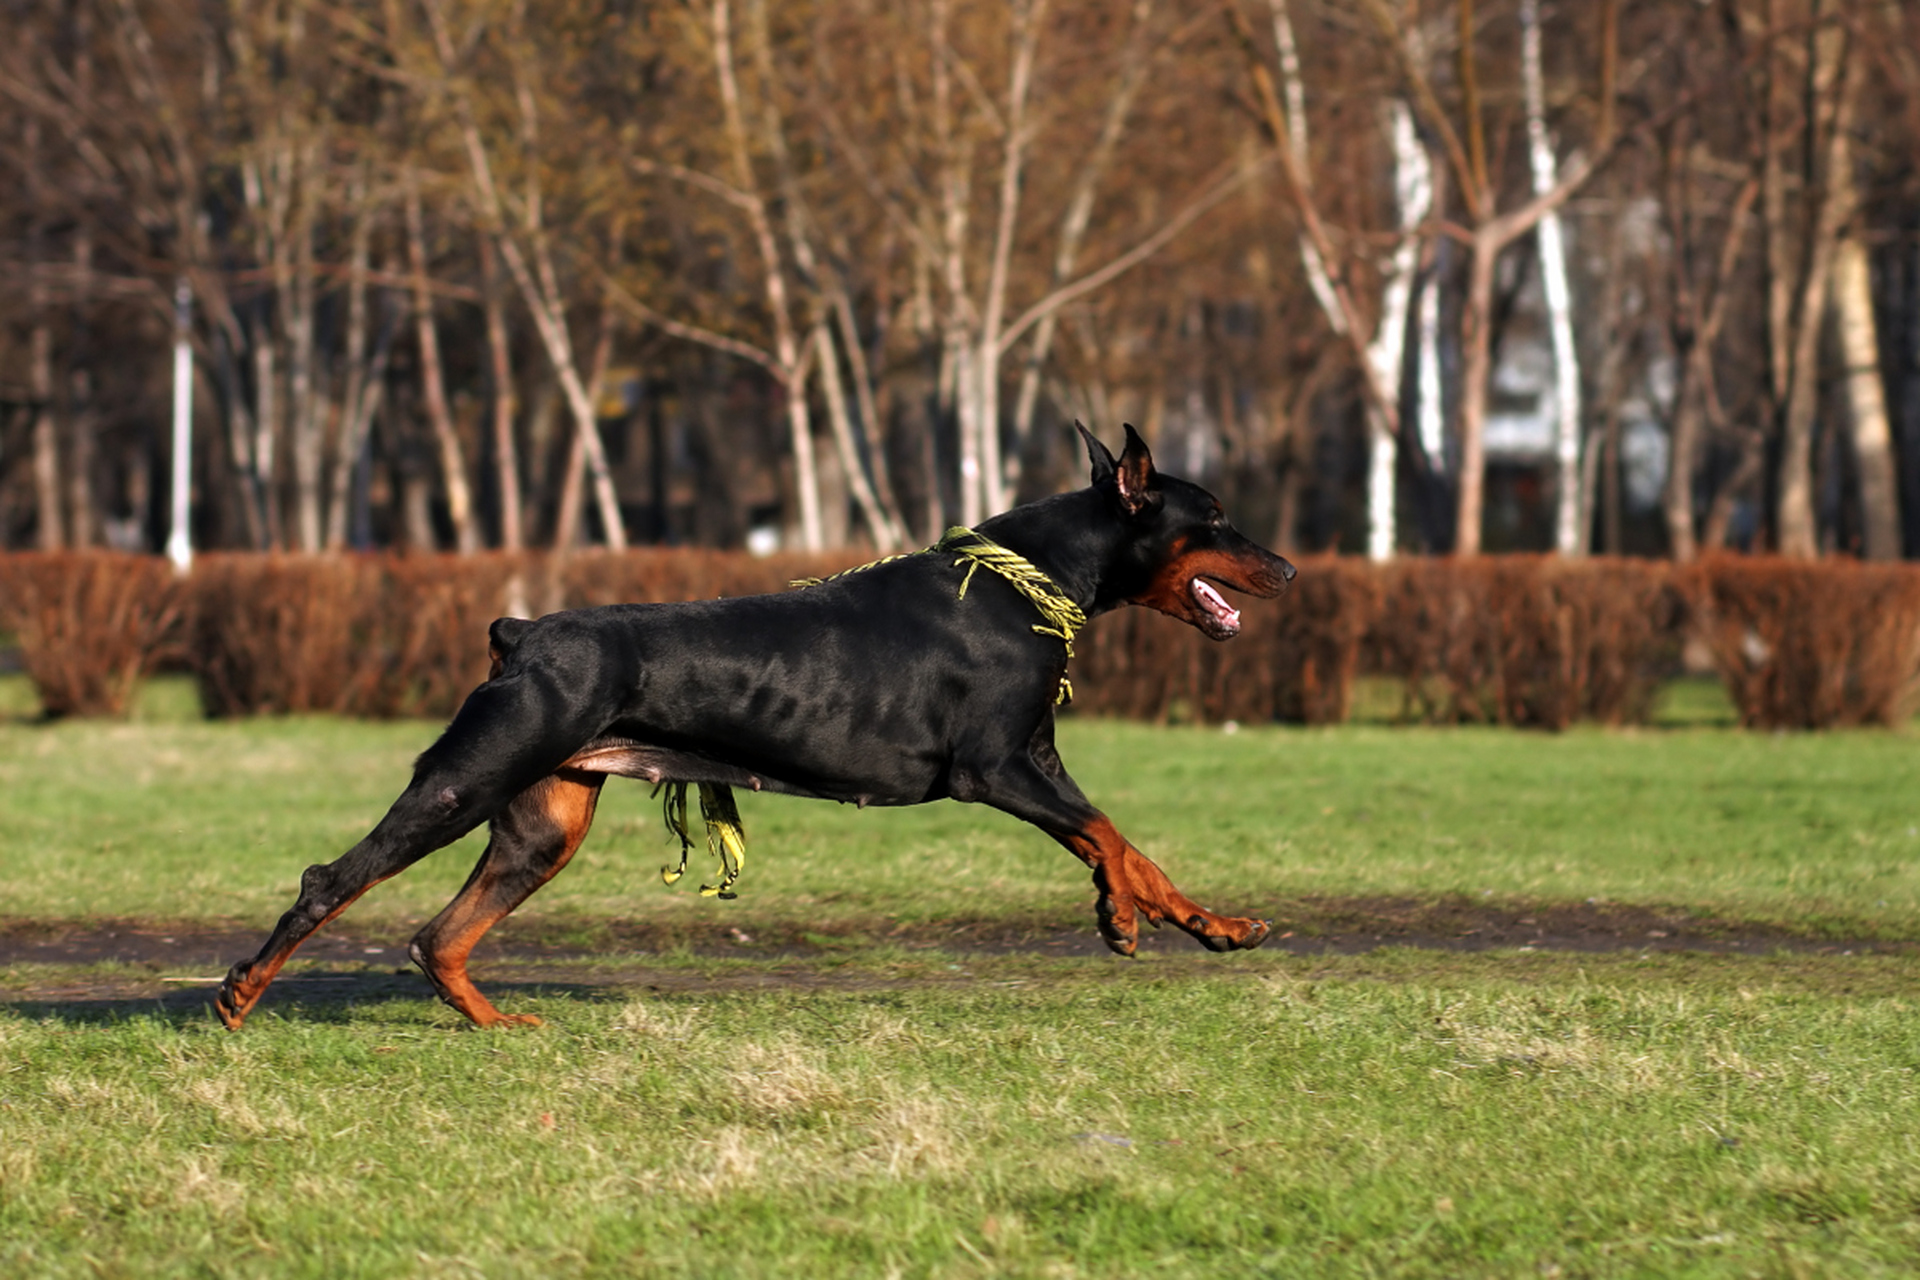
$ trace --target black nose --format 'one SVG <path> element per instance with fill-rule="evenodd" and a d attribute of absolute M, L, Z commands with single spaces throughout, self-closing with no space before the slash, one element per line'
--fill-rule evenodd
<path fill-rule="evenodd" d="M 1283 558 L 1276 557 L 1279 561 L 1281 575 L 1284 582 L 1290 583 L 1297 575 L 1297 569 L 1289 562 Z"/>

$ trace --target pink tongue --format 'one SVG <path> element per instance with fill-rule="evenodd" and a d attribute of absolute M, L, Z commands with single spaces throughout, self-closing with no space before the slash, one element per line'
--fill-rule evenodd
<path fill-rule="evenodd" d="M 1205 607 L 1217 617 L 1231 625 L 1237 625 L 1240 619 L 1238 611 L 1230 606 L 1218 592 L 1202 579 L 1195 578 L 1192 584 L 1195 595 Z"/>

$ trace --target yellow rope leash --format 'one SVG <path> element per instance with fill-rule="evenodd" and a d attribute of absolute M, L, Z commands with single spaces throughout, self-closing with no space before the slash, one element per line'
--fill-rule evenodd
<path fill-rule="evenodd" d="M 730 900 L 738 897 L 733 888 L 740 876 L 745 856 L 744 828 L 729 786 L 723 784 L 699 783 L 701 815 L 706 828 L 709 852 L 719 864 L 719 883 L 701 885 L 701 895 Z M 661 873 L 664 884 L 673 884 L 685 874 L 692 842 L 688 831 L 687 782 L 666 783 L 663 807 L 667 827 L 681 842 L 681 854 L 677 867 L 663 867 Z"/>

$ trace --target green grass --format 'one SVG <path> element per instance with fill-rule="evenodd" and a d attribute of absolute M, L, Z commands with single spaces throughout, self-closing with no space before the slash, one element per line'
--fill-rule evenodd
<path fill-rule="evenodd" d="M 1920 1104 L 1920 1040 L 1908 963 L 1884 960 L 1382 956 L 1321 962 L 1254 954 L 1204 977 L 1190 966 L 979 963 L 963 982 L 887 984 L 883 965 L 844 985 L 629 996 L 614 990 L 518 996 L 552 1021 L 537 1033 L 460 1034 L 452 1014 L 417 999 L 290 1006 L 231 1036 L 192 1014 L 82 1014 L 43 1005 L 0 1017 L 0 1272 L 11 1275 L 1053 1275 L 1898 1275 L 1920 1257 L 1920 1176 L 1910 1122 Z"/>
<path fill-rule="evenodd" d="M 1920 933 L 1920 806 L 1914 801 L 1919 742 L 1908 732 L 1766 735 L 1711 728 L 1541 734 L 1482 729 L 1384 728 L 1208 730 L 1068 720 L 1060 731 L 1062 755 L 1089 795 L 1193 896 L 1218 908 L 1284 915 L 1302 899 L 1361 895 L 1666 904 L 1828 936 L 1912 937 Z M 9 845 L 0 865 L 0 917 L 133 916 L 268 923 L 289 904 L 304 866 L 337 857 L 379 818 L 438 727 L 303 719 L 212 722 L 0 724 L 0 817 Z M 688 929 L 782 920 L 829 933 L 883 923 L 1025 913 L 1033 923 L 1084 924 L 1086 873 L 1033 829 L 983 807 L 946 804 L 880 811 L 742 794 L 750 853 L 738 903 L 716 903 L 658 882 L 671 850 L 645 787 L 614 779 L 584 852 L 524 912 L 548 923 L 633 918 Z M 348 917 L 366 925 L 431 915 L 458 887 L 482 844 L 478 834 L 374 890 Z"/>
<path fill-rule="evenodd" d="M 606 955 L 592 962 L 495 961 L 476 976 L 502 1007 L 546 1016 L 541 1030 L 475 1034 L 390 966 L 296 962 L 241 1035 L 219 1031 L 192 976 L 129 965 L 0 969 L 0 1276 L 389 1276 L 1904 1275 L 1920 1267 L 1920 1036 L 1913 955 L 1455 954 L 1405 949 L 1348 958 L 1174 951 L 1139 961 L 900 949 L 884 930 L 960 917 L 1090 929 L 1086 871 L 1041 836 L 989 810 L 952 804 L 885 812 L 744 795 L 751 850 L 741 901 L 720 904 L 658 882 L 669 849 L 644 788 L 614 781 L 584 852 L 524 913 L 555 932 L 636 918 L 688 937 L 796 926 L 846 945 L 807 956 Z M 1697 699 L 1661 729 L 1563 734 L 1384 728 L 1198 730 L 1073 721 L 1060 734 L 1068 766 L 1117 823 L 1203 902 L 1263 912 L 1371 896 L 1667 905 L 1822 938 L 1920 938 L 1920 816 L 1911 733 L 1756 736 L 1721 727 Z M 305 719 L 203 724 L 162 691 L 130 725 L 0 723 L 0 923 L 105 915 L 266 928 L 291 900 L 301 867 L 339 854 L 381 813 L 436 726 Z M 400 939 L 457 888 L 478 848 L 471 840 L 375 890 L 343 923 Z"/>

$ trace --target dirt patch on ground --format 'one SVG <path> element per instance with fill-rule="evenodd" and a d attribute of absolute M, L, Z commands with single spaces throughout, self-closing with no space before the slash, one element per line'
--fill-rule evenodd
<path fill-rule="evenodd" d="M 1495 904 L 1459 898 L 1435 899 L 1305 899 L 1283 904 L 1269 948 L 1300 954 L 1359 954 L 1387 946 L 1463 952 L 1516 948 L 1572 952 L 1665 951 L 1759 954 L 1774 952 L 1920 954 L 1920 939 L 1831 935 L 1671 908 L 1602 903 Z M 509 919 L 477 948 L 474 959 L 567 960 L 676 952 L 740 959 L 824 958 L 886 947 L 954 954 L 1074 956 L 1106 953 L 1089 920 L 1079 926 L 1055 919 L 843 920 L 806 924 L 735 917 L 739 922 L 685 929 L 627 920 Z M 266 934 L 257 926 L 129 920 L 79 921 L 0 920 L 0 965 L 122 963 L 215 973 L 256 951 Z M 300 949 L 302 960 L 405 965 L 410 925 L 349 926 L 322 931 Z M 1194 947 L 1177 929 L 1143 930 L 1141 951 L 1179 953 Z"/>
<path fill-rule="evenodd" d="M 475 976 L 497 1001 L 521 994 L 571 992 L 586 1000 L 642 992 L 696 996 L 712 992 L 919 987 L 981 981 L 1021 985 L 1021 958 L 1094 957 L 1108 954 L 1091 928 L 1055 919 L 910 922 L 882 919 L 795 923 L 735 916 L 736 923 L 674 928 L 644 922 L 529 918 L 505 921 L 475 952 Z M 1505 949 L 1576 954 L 1920 955 L 1920 941 L 1895 937 L 1822 936 L 1768 922 L 1740 921 L 1690 911 L 1612 904 L 1493 904 L 1462 898 L 1431 900 L 1371 898 L 1289 901 L 1267 950 L 1310 956 L 1359 955 L 1394 946 L 1457 954 Z M 0 919 L 0 1004 L 27 1015 L 87 1023 L 156 1010 L 189 1020 L 208 1019 L 211 993 L 231 961 L 252 955 L 265 936 L 256 926 L 128 920 L 46 921 Z M 421 1000 L 428 988 L 409 964 L 404 943 L 418 924 L 374 919 L 357 928 L 329 929 L 310 940 L 261 1008 L 299 1006 L 303 1017 L 325 1019 L 364 1003 Z M 1102 972 L 1107 978 L 1168 976 L 1189 968 L 1233 972 L 1171 928 L 1144 933 L 1140 949 L 1161 963 Z"/>

